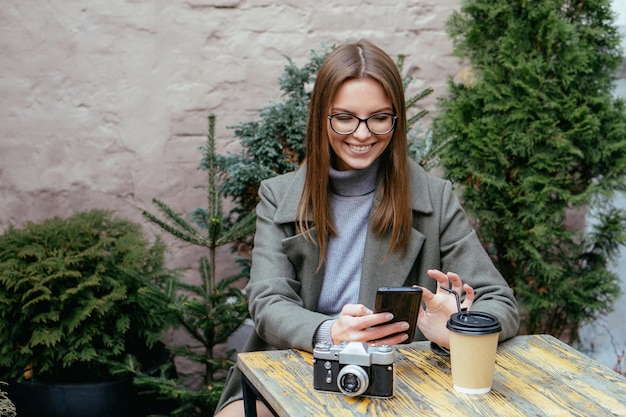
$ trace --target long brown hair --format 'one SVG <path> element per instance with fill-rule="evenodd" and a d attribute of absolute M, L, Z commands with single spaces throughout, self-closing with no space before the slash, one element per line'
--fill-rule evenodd
<path fill-rule="evenodd" d="M 373 216 L 373 231 L 380 236 L 391 232 L 391 243 L 389 253 L 399 249 L 403 255 L 408 245 L 412 219 L 409 189 L 406 109 L 402 79 L 394 61 L 380 48 L 367 41 L 360 41 L 339 46 L 330 53 L 320 68 L 311 95 L 308 116 L 306 152 L 306 180 L 299 204 L 297 227 L 299 231 L 312 240 L 311 225 L 307 220 L 312 219 L 315 227 L 320 251 L 319 268 L 325 262 L 328 237 L 336 235 L 336 228 L 332 221 L 329 192 L 329 170 L 331 162 L 331 150 L 328 133 L 329 125 L 328 117 L 332 102 L 339 87 L 346 81 L 357 78 L 368 77 L 378 81 L 392 102 L 394 112 L 397 116 L 396 125 L 390 143 L 382 155 L 379 171 L 381 202 Z"/>

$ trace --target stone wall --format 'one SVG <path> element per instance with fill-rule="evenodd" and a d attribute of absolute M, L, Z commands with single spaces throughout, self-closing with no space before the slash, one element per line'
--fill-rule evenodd
<path fill-rule="evenodd" d="M 152 208 L 151 199 L 157 197 L 182 214 L 205 203 L 205 173 L 196 169 L 201 156 L 198 147 L 204 144 L 208 113 L 216 113 L 218 144 L 220 152 L 239 149 L 230 126 L 257 118 L 259 109 L 280 97 L 277 80 L 289 56 L 300 66 L 308 61 L 312 51 L 348 40 L 368 38 L 395 56 L 406 53 L 406 71 L 414 76 L 413 93 L 431 85 L 436 91 L 424 104 L 432 111 L 435 97 L 445 92 L 446 77 L 458 73 L 461 63 L 451 55 L 451 44 L 444 30 L 444 22 L 461 0 L 305 0 L 222 0 L 158 1 L 135 0 L 43 1 L 34 7 L 27 2 L 10 2 L 0 9 L 0 92 L 0 233 L 9 223 L 18 224 L 96 207 L 112 209 L 129 218 L 144 223 L 140 210 Z M 172 240 L 174 266 L 186 266 L 197 262 L 197 253 Z M 150 231 L 157 232 L 152 225 L 145 224 Z"/>

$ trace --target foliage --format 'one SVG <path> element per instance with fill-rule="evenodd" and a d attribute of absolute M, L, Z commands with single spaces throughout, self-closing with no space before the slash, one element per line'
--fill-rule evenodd
<path fill-rule="evenodd" d="M 0 238 L 0 378 L 7 381 L 24 379 L 60 382 L 87 382 L 110 378 L 111 363 L 129 362 L 137 364 L 137 357 L 149 350 L 160 338 L 169 325 L 165 302 L 148 296 L 144 280 L 158 286 L 175 277 L 175 273 L 164 268 L 165 245 L 158 239 L 153 245 L 146 240 L 140 225 L 116 217 L 110 211 L 92 210 L 78 213 L 66 219 L 55 217 L 40 223 L 29 222 L 21 229 L 10 226 Z"/>
<path fill-rule="evenodd" d="M 552 0 L 495 2 L 491 0 L 473 0 L 464 2 L 460 12 L 454 12 L 447 23 L 458 56 L 470 61 L 460 81 L 449 80 L 450 95 L 439 102 L 440 112 L 434 123 L 435 143 L 449 139 L 440 158 L 447 176 L 461 187 L 464 205 L 476 220 L 482 241 L 497 266 L 515 290 L 523 310 L 523 324 L 527 332 L 560 335 L 569 327 L 571 342 L 576 338 L 578 324 L 610 310 L 619 293 L 618 277 L 608 269 L 625 237 L 626 219 L 624 212 L 613 207 L 610 200 L 615 192 L 624 191 L 626 167 L 626 122 L 624 101 L 612 97 L 616 71 L 621 62 L 620 39 L 614 24 L 609 0 L 581 1 Z M 565 227 L 566 216 L 573 210 L 586 211 L 595 219 L 587 231 Z"/>
<path fill-rule="evenodd" d="M 277 175 L 295 170 L 305 160 L 306 140 L 305 141 L 307 113 L 309 105 L 310 87 L 314 82 L 318 70 L 328 53 L 326 49 L 320 54 L 312 50 L 311 60 L 300 68 L 290 59 L 279 79 L 279 85 L 285 99 L 268 105 L 260 111 L 260 120 L 241 123 L 234 128 L 234 135 L 239 138 L 242 149 L 238 154 L 218 155 L 217 160 L 221 169 L 226 175 L 225 180 L 219 186 L 224 195 L 230 197 L 235 204 L 231 214 L 235 218 L 254 212 L 258 199 L 257 191 L 261 181 Z M 418 122 L 428 111 L 421 110 L 410 116 L 408 121 L 409 147 L 412 157 L 427 168 L 432 166 L 437 149 L 428 136 L 424 139 Z M 406 99 L 407 109 L 412 109 L 423 98 L 432 93 L 432 88 L 427 88 L 422 91 Z M 397 60 L 398 69 L 402 72 L 405 56 L 400 55 Z M 406 76 L 403 81 L 406 89 L 412 81 L 412 77 Z"/>
<path fill-rule="evenodd" d="M 15 406 L 12 402 L 8 396 L 6 392 L 4 392 L 0 387 L 0 417 L 16 417 L 17 415 Z M 0 382 L 0 385 L 7 385 L 6 383 Z"/>
<path fill-rule="evenodd" d="M 223 389 L 223 382 L 218 374 L 219 370 L 228 370 L 234 363 L 234 351 L 227 352 L 225 356 L 214 356 L 214 347 L 224 342 L 243 322 L 248 316 L 247 302 L 241 291 L 231 285 L 247 275 L 245 265 L 241 273 L 216 281 L 216 251 L 218 247 L 243 239 L 253 233 L 255 216 L 250 214 L 226 228 L 222 208 L 222 196 L 217 187 L 218 168 L 215 162 L 215 116 L 210 114 L 207 144 L 202 149 L 202 161 L 200 167 L 208 172 L 207 193 L 208 197 L 207 208 L 198 208 L 192 213 L 195 226 L 176 213 L 168 205 L 156 199 L 152 200 L 166 220 L 144 210 L 146 217 L 174 236 L 184 241 L 207 249 L 209 257 L 203 256 L 200 260 L 200 284 L 188 284 L 181 282 L 163 292 L 163 287 L 155 287 L 155 295 L 167 299 L 174 296 L 169 308 L 177 317 L 178 323 L 203 347 L 202 352 L 198 353 L 186 346 L 172 347 L 175 354 L 205 367 L 203 386 L 197 390 L 187 387 L 182 378 L 172 379 L 143 375 L 136 378 L 135 383 L 152 390 L 162 397 L 174 400 L 180 405 L 171 415 L 180 416 L 211 415 Z"/>

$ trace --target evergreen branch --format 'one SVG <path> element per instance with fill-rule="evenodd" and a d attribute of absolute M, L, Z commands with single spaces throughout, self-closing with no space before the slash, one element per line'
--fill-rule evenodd
<path fill-rule="evenodd" d="M 201 246 L 207 246 L 207 239 L 199 233 L 193 226 L 176 213 L 164 203 L 155 198 L 153 202 L 160 210 L 174 225 L 171 225 L 146 210 L 142 211 L 143 215 L 163 229 L 174 236 L 184 241 Z"/>
<path fill-rule="evenodd" d="M 252 211 L 240 219 L 233 225 L 216 241 L 216 245 L 220 246 L 234 242 L 239 241 L 254 233 L 255 229 L 256 221 L 256 213 Z"/>
<path fill-rule="evenodd" d="M 7 394 L 4 390 L 0 389 L 0 416 L 5 417 L 16 417 L 17 415 L 15 405 L 11 401 Z M 8 383 L 4 382 L 0 382 L 0 385 L 8 385 Z"/>
<path fill-rule="evenodd" d="M 413 107 L 416 103 L 434 92 L 434 90 L 432 87 L 428 87 L 417 94 L 412 96 L 407 100 L 406 101 L 406 108 L 408 109 Z"/>
<path fill-rule="evenodd" d="M 409 130 L 415 125 L 417 121 L 425 116 L 429 112 L 426 110 L 421 110 L 416 114 L 408 118 L 407 123 Z"/>

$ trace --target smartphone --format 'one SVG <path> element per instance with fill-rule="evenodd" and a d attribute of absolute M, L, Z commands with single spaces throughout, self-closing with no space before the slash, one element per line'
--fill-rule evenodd
<path fill-rule="evenodd" d="M 422 297 L 422 289 L 418 287 L 382 287 L 377 290 L 374 311 L 375 313 L 386 312 L 390 312 L 394 315 L 394 319 L 384 324 L 405 321 L 409 323 L 410 327 L 406 332 L 409 337 L 403 344 L 412 343 L 414 338 L 417 325 L 417 320 Z"/>

